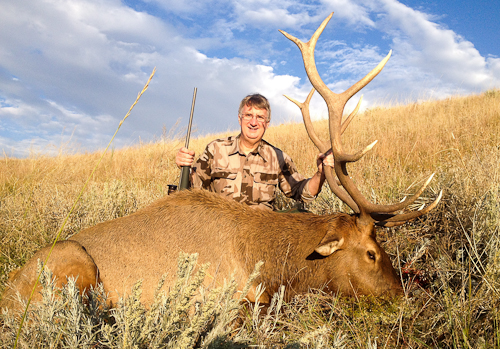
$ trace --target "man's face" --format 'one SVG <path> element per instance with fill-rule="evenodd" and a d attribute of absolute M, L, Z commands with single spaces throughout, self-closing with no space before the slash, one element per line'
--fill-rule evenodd
<path fill-rule="evenodd" d="M 241 111 L 239 117 L 239 121 L 241 128 L 241 133 L 243 138 L 247 141 L 251 143 L 255 143 L 261 140 L 269 124 L 268 119 L 268 114 L 266 109 L 257 109 L 252 106 L 244 106 Z"/>

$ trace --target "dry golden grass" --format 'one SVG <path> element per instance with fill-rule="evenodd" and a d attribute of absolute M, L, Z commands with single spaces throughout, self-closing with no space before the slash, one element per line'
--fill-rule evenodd
<path fill-rule="evenodd" d="M 334 297 L 317 294 L 306 295 L 285 306 L 281 316 L 289 317 L 279 323 L 275 329 L 290 339 L 303 337 L 309 332 L 328 326 L 332 335 L 341 331 L 350 339 L 348 347 L 365 347 L 377 337 L 379 347 L 500 347 L 499 305 L 500 281 L 500 91 L 492 90 L 483 94 L 415 104 L 369 110 L 357 116 L 344 134 L 343 141 L 347 150 L 357 151 L 375 140 L 380 140 L 373 150 L 358 162 L 349 167 L 350 174 L 366 197 L 382 203 L 395 202 L 414 190 L 432 173 L 436 173 L 435 179 L 423 195 L 419 203 L 431 201 L 440 189 L 444 190 L 444 201 L 427 217 L 398 228 L 379 230 L 379 236 L 395 265 L 412 264 L 408 275 L 420 278 L 425 289 L 398 303 L 391 304 L 368 301 L 339 301 Z M 67 155 L 57 157 L 33 156 L 27 159 L 2 158 L 0 162 L 0 291 L 4 287 L 8 272 L 21 265 L 40 247 L 51 242 L 78 193 L 99 157 L 100 153 Z M 114 151 L 106 155 L 63 232 L 63 238 L 99 222 L 128 214 L 166 194 L 168 184 L 178 184 L 179 171 L 174 162 L 175 154 L 184 141 L 167 137 L 156 142 Z M 300 172 L 307 176 L 314 174 L 317 151 L 309 140 L 302 124 L 287 124 L 271 127 L 264 138 L 288 153 L 294 160 Z M 309 209 L 319 214 L 346 208 L 325 188 L 321 195 Z M 199 155 L 210 140 L 227 135 L 221 134 L 191 140 L 191 147 Z M 327 139 L 327 120 L 315 122 L 315 129 L 323 139 Z M 266 345 L 284 346 L 284 336 L 274 334 Z"/>

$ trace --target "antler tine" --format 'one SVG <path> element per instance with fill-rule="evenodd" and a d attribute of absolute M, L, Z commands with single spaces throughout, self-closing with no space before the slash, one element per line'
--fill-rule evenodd
<path fill-rule="evenodd" d="M 304 103 L 302 103 L 286 95 L 284 96 L 299 107 L 301 111 L 305 127 L 309 137 L 321 153 L 325 153 L 331 150 L 327 142 L 322 141 L 317 135 L 311 122 L 309 106 L 311 99 L 316 89 L 312 88 Z M 334 194 L 351 208 L 354 212 L 359 213 L 359 209 L 348 193 L 344 189 L 339 186 L 338 180 L 334 177 L 332 168 L 326 166 L 325 171 L 325 175 L 330 188 Z"/>
<path fill-rule="evenodd" d="M 349 125 L 352 120 L 357 114 L 360 108 L 363 98 L 363 96 L 361 96 L 359 101 L 358 102 L 356 107 L 346 119 L 342 122 L 341 133 L 342 135 L 346 129 Z"/>
<path fill-rule="evenodd" d="M 326 26 L 333 15 L 333 11 L 321 24 L 307 43 L 303 42 L 297 38 L 289 34 L 282 30 L 279 30 L 282 34 L 297 45 L 301 51 L 306 72 L 311 83 L 314 87 L 328 104 L 327 97 L 334 94 L 326 85 L 322 80 L 316 68 L 315 60 L 314 55 L 314 50 L 318 39 L 321 34 Z"/>
<path fill-rule="evenodd" d="M 309 108 L 309 104 L 314 93 L 316 89 L 312 88 L 307 97 L 304 103 L 299 102 L 296 100 L 286 95 L 283 96 L 295 104 L 300 108 L 302 114 L 305 127 L 308 134 L 311 140 L 316 146 L 321 153 L 327 152 L 330 148 L 329 144 L 319 139 L 315 131 L 310 118 Z"/>
<path fill-rule="evenodd" d="M 314 86 L 309 93 L 304 103 L 299 102 L 292 98 L 287 95 L 283 96 L 298 106 L 302 113 L 304 124 L 307 132 L 311 140 L 316 146 L 320 152 L 325 153 L 331 149 L 328 143 L 320 140 L 315 131 L 310 117 L 309 105 L 312 97 L 315 91 Z M 352 120 L 357 114 L 360 108 L 362 101 L 363 97 L 362 95 L 356 107 L 346 119 L 342 122 L 341 133 L 342 135 L 349 125 Z M 378 142 L 376 141 L 370 145 L 362 151 L 362 156 L 369 150 Z"/>
<path fill-rule="evenodd" d="M 437 206 L 440 201 L 442 197 L 442 189 L 437 198 L 429 205 L 421 210 L 409 212 L 409 213 L 394 215 L 390 215 L 384 214 L 380 215 L 372 214 L 372 218 L 377 221 L 376 225 L 387 227 L 391 227 L 403 224 L 408 221 L 415 219 L 429 212 Z"/>
<path fill-rule="evenodd" d="M 375 146 L 378 141 L 377 140 L 373 142 L 360 151 L 359 151 L 355 154 L 351 155 L 348 160 L 345 161 L 348 162 L 356 162 Z"/>
<path fill-rule="evenodd" d="M 342 93 L 345 97 L 347 102 L 350 98 L 358 92 L 376 77 L 382 70 L 390 58 L 392 54 L 392 50 L 390 50 L 387 56 L 370 72 L 363 78 Z"/>
<path fill-rule="evenodd" d="M 388 205 L 382 205 L 370 203 L 366 206 L 366 212 L 370 213 L 390 213 L 395 212 L 401 210 L 405 208 L 409 205 L 416 201 L 418 198 L 424 191 L 435 175 L 433 173 L 415 194 L 414 193 L 411 197 L 407 198 L 401 202 L 396 204 Z"/>

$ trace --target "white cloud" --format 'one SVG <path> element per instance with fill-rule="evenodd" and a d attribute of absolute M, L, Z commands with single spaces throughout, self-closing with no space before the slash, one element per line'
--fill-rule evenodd
<path fill-rule="evenodd" d="M 364 107 L 376 104 L 391 104 L 433 98 L 442 98 L 459 93 L 463 94 L 479 92 L 500 85 L 500 76 L 498 72 L 498 58 L 494 57 L 486 58 L 482 57 L 472 44 L 452 31 L 433 22 L 436 17 L 412 9 L 394 0 L 382 0 L 378 1 L 355 1 L 349 2 L 350 7 L 341 15 L 349 21 L 353 28 L 376 28 L 393 50 L 393 55 L 380 75 L 360 92 L 364 95 Z M 329 39 L 328 34 L 321 37 L 316 50 L 317 65 L 323 79 L 333 91 L 339 92 L 343 91 L 360 79 L 378 64 L 389 51 L 374 44 L 354 40 L 342 41 Z M 324 1 L 331 6 L 339 6 L 341 1 Z M 332 21 L 336 20 L 339 13 L 335 12 Z M 352 107 L 356 101 L 351 101 L 348 106 Z"/>
<path fill-rule="evenodd" d="M 193 87 L 199 87 L 194 121 L 200 134 L 238 128 L 236 113 L 240 99 L 249 93 L 260 92 L 269 98 L 273 107 L 273 123 L 291 119 L 300 120 L 299 109 L 281 95 L 286 94 L 300 101 L 305 99 L 310 89 L 301 66 L 299 49 L 276 31 L 282 29 L 306 40 L 331 11 L 336 11 L 331 24 L 337 30 L 324 33 L 318 44 L 316 59 L 323 78 L 333 91 L 343 91 L 374 68 L 392 46 L 394 53 L 386 68 L 364 91 L 364 106 L 397 99 L 441 97 L 458 92 L 476 92 L 500 85 L 500 58 L 482 57 L 472 44 L 452 31 L 433 23 L 434 17 L 411 9 L 393 0 L 362 1 L 328 0 L 318 2 L 257 0 L 195 1 L 150 0 L 146 3 L 149 12 L 139 12 L 117 0 L 6 0 L 2 5 L 0 16 L 0 147 L 25 155 L 31 146 L 41 150 L 48 144 L 59 144 L 71 137 L 72 142 L 90 150 L 104 147 L 156 65 L 157 72 L 148 90 L 121 129 L 115 141 L 115 147 L 132 144 L 140 139 L 147 141 L 161 134 L 163 125 L 169 128 L 180 118 L 186 120 L 189 112 Z M 324 104 L 317 95 L 313 100 L 313 115 L 324 115 Z M 343 32 L 351 36 L 342 42 Z M 363 37 L 370 33 L 370 41 Z M 162 11 L 153 11 L 157 5 Z M 137 8 L 145 4 L 138 2 Z"/>
<path fill-rule="evenodd" d="M 382 29 L 392 36 L 393 43 L 399 54 L 414 66 L 418 66 L 425 72 L 429 72 L 442 80 L 455 85 L 466 91 L 479 91 L 489 86 L 500 84 L 500 76 L 489 69 L 487 61 L 475 48 L 473 44 L 451 30 L 442 27 L 435 23 L 429 21 L 428 15 L 412 9 L 394 0 L 382 0 L 381 4 L 386 16 L 380 22 Z"/>
<path fill-rule="evenodd" d="M 498 87 L 500 84 L 498 80 L 500 80 L 500 58 L 496 57 L 488 57 L 487 60 L 487 66 L 490 71 L 491 71 L 492 75 L 496 78 L 494 82 L 492 82 L 491 86 L 488 86 L 488 88 Z"/>
<path fill-rule="evenodd" d="M 154 17 L 133 11 L 117 2 L 67 1 L 19 1 L 6 3 L 5 11 L 0 12 L 0 62 L 2 68 L 7 74 L 0 79 L 0 94 L 9 104 L 0 106 L 0 116 L 5 120 L 9 119 L 25 130 L 25 137 L 32 138 L 35 130 L 39 131 L 38 142 L 42 139 L 48 142 L 66 127 L 76 127 L 76 135 L 92 149 L 102 146 L 102 135 L 111 133 L 114 129 L 108 129 L 110 115 L 115 115 L 116 125 L 122 115 L 116 115 L 117 111 L 127 109 L 146 80 L 159 56 L 154 45 L 164 45 L 158 49 L 166 53 L 170 52 L 169 44 L 174 38 L 166 25 Z M 26 143 L 17 136 L 9 144 L 9 149 L 13 142 Z"/>
<path fill-rule="evenodd" d="M 351 25 L 355 27 L 360 28 L 366 27 L 371 28 L 375 26 L 374 21 L 370 17 L 370 13 L 367 7 L 363 5 L 363 1 L 341 0 L 323 0 L 322 2 L 324 6 L 334 12 L 334 16 L 339 20 L 345 21 Z"/>
<path fill-rule="evenodd" d="M 8 100 L 0 105 L 0 117 L 5 118 L 14 118 L 25 115 L 34 114 L 37 112 L 36 108 L 22 103 L 21 101 Z"/>
<path fill-rule="evenodd" d="M 160 7 L 169 12 L 177 14 L 183 16 L 187 16 L 196 14 L 205 13 L 215 8 L 228 6 L 230 3 L 230 1 L 218 0 L 144 0 L 145 3 L 151 3 L 156 5 Z"/>

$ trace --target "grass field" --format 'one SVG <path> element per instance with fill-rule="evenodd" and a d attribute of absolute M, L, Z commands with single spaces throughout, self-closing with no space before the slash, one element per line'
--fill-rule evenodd
<path fill-rule="evenodd" d="M 392 203 L 415 191 L 431 173 L 436 173 L 434 180 L 414 208 L 433 199 L 440 190 L 444 191 L 443 200 L 435 210 L 423 218 L 396 228 L 378 229 L 378 238 L 410 288 L 407 297 L 392 302 L 364 297 L 353 299 L 324 294 L 319 290 L 297 297 L 288 303 L 277 303 L 268 315 L 257 307 L 240 309 L 231 299 L 231 288 L 217 291 L 201 313 L 185 311 L 177 323 L 164 314 L 176 314 L 176 300 L 165 300 L 156 310 L 144 310 L 133 297 L 123 303 L 123 307 L 111 312 L 98 305 L 86 307 L 75 301 L 71 289 L 66 291 L 66 303 L 57 300 L 47 301 L 48 307 L 31 314 L 33 320 L 25 325 L 19 347 L 138 347 L 184 347 L 239 348 L 243 347 L 310 348 L 500 348 L 500 90 L 491 90 L 482 94 L 369 110 L 356 117 L 342 138 L 347 150 L 359 150 L 375 140 L 380 140 L 375 148 L 361 160 L 350 167 L 350 174 L 365 196 L 378 203 Z M 0 165 L 0 292 L 5 286 L 9 272 L 24 264 L 37 249 L 53 241 L 65 217 L 101 153 L 68 154 L 69 150 L 62 148 L 59 156 L 51 157 L 35 154 L 26 159 L 2 158 Z M 108 152 L 62 232 L 64 238 L 97 223 L 132 213 L 166 194 L 168 184 L 178 184 L 179 171 L 174 162 L 175 153 L 183 142 L 165 133 L 157 142 Z M 309 140 L 302 124 L 287 124 L 270 127 L 264 138 L 288 153 L 305 176 L 313 175 L 317 151 Z M 320 215 L 348 209 L 325 188 L 320 197 L 307 208 Z M 0 330 L 0 348 L 11 348 L 13 343 L 12 319 L 4 319 L 4 328 Z M 190 141 L 198 155 L 210 140 L 226 135 L 213 135 Z M 315 122 L 318 134 L 327 140 L 327 121 Z M 289 200 L 279 199 L 282 208 L 289 204 Z M 50 300 L 50 284 L 45 292 Z"/>

